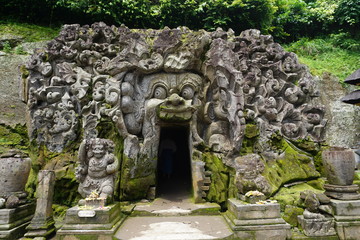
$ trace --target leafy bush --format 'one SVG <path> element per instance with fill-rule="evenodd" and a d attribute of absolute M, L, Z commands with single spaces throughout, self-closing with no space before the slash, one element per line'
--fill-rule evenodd
<path fill-rule="evenodd" d="M 218 26 L 226 30 L 231 27 L 237 34 L 246 29 L 253 28 L 259 29 L 265 34 L 270 33 L 279 41 L 293 41 L 305 37 L 311 38 L 331 33 L 337 34 L 341 28 L 345 32 L 350 32 L 352 36 L 356 36 L 356 29 L 360 29 L 360 5 L 357 0 L 109 0 L 105 1 L 89 0 L 35 0 L 31 1 L 23 0 L 0 0 L 0 19 L 9 19 L 34 23 L 39 23 L 48 25 L 70 23 L 90 24 L 96 21 L 103 21 L 109 24 L 124 24 L 131 28 L 161 28 L 165 26 L 174 27 L 185 25 L 192 29 L 198 29 L 215 30 Z"/>
<path fill-rule="evenodd" d="M 341 0 L 335 14 L 340 23 L 344 29 L 350 32 L 354 35 L 359 34 L 360 22 L 360 5 L 358 0 Z"/>
<path fill-rule="evenodd" d="M 342 32 L 338 34 L 332 34 L 330 35 L 330 39 L 333 45 L 337 47 L 339 47 L 343 49 L 360 52 L 360 36 L 354 38 L 347 32 Z"/>

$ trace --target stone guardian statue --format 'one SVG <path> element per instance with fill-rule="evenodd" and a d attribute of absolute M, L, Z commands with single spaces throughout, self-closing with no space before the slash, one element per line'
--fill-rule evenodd
<path fill-rule="evenodd" d="M 80 184 L 78 190 L 82 197 L 87 198 L 99 198 L 112 199 L 114 194 L 114 184 L 119 166 L 118 160 L 113 153 L 114 151 L 114 143 L 110 140 L 98 138 L 93 138 L 91 139 L 87 139 L 82 142 L 79 149 L 79 158 L 78 165 L 76 169 L 76 177 Z"/>

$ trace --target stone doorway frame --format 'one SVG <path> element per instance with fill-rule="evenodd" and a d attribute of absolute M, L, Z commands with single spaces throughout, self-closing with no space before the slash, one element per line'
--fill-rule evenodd
<path fill-rule="evenodd" d="M 190 198 L 194 196 L 193 192 L 194 192 L 193 186 L 194 186 L 193 182 L 193 178 L 194 172 L 193 174 L 192 153 L 192 144 L 191 131 L 191 127 L 189 122 L 185 123 L 164 123 L 162 122 L 158 124 L 159 128 L 159 132 L 158 153 L 156 171 L 156 185 L 155 196 L 157 197 L 159 193 L 159 184 L 158 182 L 160 178 L 159 175 L 160 154 L 160 146 L 163 135 L 162 131 L 166 130 L 167 128 L 171 133 L 171 131 L 182 130 L 187 132 L 183 134 L 185 139 L 186 137 L 186 141 L 185 144 L 187 144 L 188 151 L 188 155 L 186 161 L 190 161 L 189 162 L 185 164 L 188 164 L 189 176 L 186 176 L 186 178 L 190 178 L 189 188 L 191 188 L 187 190 L 191 191 L 190 196 Z M 185 148 L 186 147 L 181 147 L 180 150 Z M 178 148 L 178 144 L 176 144 L 177 149 Z M 175 162 L 177 161 L 176 159 Z"/>

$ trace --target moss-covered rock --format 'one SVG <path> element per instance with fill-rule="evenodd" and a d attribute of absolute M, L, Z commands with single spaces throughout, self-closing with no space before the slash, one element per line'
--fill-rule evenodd
<path fill-rule="evenodd" d="M 302 215 L 304 211 L 304 208 L 302 208 L 290 205 L 286 205 L 282 216 L 284 220 L 288 223 L 293 227 L 298 227 L 298 215 Z"/>
<path fill-rule="evenodd" d="M 293 182 L 300 180 L 308 180 L 315 179 L 320 177 L 320 173 L 316 169 L 314 165 L 312 156 L 309 154 L 297 148 L 289 142 L 282 138 L 273 138 L 271 142 L 269 143 L 272 148 L 272 154 L 270 158 L 269 155 L 261 154 L 265 165 L 265 169 L 263 175 L 268 181 L 271 186 L 272 190 L 271 189 L 272 194 L 278 191 L 278 190 L 283 184 Z"/>
<path fill-rule="evenodd" d="M 259 134 L 259 130 L 257 126 L 258 125 L 252 124 L 246 124 L 245 131 L 245 137 L 250 139 L 253 138 L 257 137 Z"/>
<path fill-rule="evenodd" d="M 272 198 L 278 201 L 280 204 L 282 211 L 284 211 L 286 206 L 289 205 L 300 207 L 304 207 L 303 206 L 300 196 L 300 193 L 306 190 L 309 190 L 314 192 L 315 193 L 321 193 L 324 191 L 315 188 L 313 187 L 314 183 L 315 182 L 311 181 L 311 185 L 307 183 L 303 183 L 299 184 L 289 187 L 283 187 L 279 189 L 279 190 Z"/>
<path fill-rule="evenodd" d="M 213 153 L 209 152 L 205 152 L 203 155 L 203 160 L 205 163 L 205 168 L 207 171 L 211 171 L 211 182 L 209 190 L 206 199 L 211 202 L 216 202 L 222 204 L 226 202 L 229 197 L 229 190 L 234 190 L 230 187 L 231 172 L 232 172 L 230 168 L 224 165 L 220 157 Z"/>
<path fill-rule="evenodd" d="M 259 134 L 259 129 L 257 125 L 252 123 L 248 123 L 247 125 L 246 123 L 244 138 L 242 144 L 241 150 L 240 151 L 240 155 L 244 155 L 254 153 L 256 148 Z"/>
<path fill-rule="evenodd" d="M 25 125 L 19 125 L 19 124 L 14 127 L 7 126 L 2 124 L 0 124 L 0 154 L 6 152 L 11 149 L 16 149 L 26 153 L 28 153 L 29 139 L 28 140 L 27 130 Z"/>

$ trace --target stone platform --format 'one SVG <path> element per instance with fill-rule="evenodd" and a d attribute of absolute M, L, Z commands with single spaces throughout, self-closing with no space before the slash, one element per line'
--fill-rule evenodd
<path fill-rule="evenodd" d="M 61 240 L 74 239 L 81 239 L 87 237 L 90 239 L 100 239 L 104 240 L 108 239 L 111 240 L 116 231 L 123 221 L 125 217 L 121 212 L 120 206 L 119 202 L 105 207 L 82 207 L 76 206 L 68 210 L 64 221 L 65 223 L 57 233 L 57 239 Z"/>
<path fill-rule="evenodd" d="M 335 228 L 339 236 L 340 240 L 355 239 L 360 239 L 360 200 L 350 200 L 346 201 L 331 199 L 330 205 L 333 209 L 334 213 L 334 218 L 336 222 L 335 224 Z"/>
<path fill-rule="evenodd" d="M 115 234 L 115 239 L 124 240 L 176 240 L 174 239 L 183 240 L 217 239 L 233 239 L 233 233 L 222 216 L 164 216 L 158 217 L 132 217 L 128 218 Z"/>
<path fill-rule="evenodd" d="M 234 232 L 237 239 L 249 239 L 258 240 L 262 239 L 273 240 L 284 240 L 290 238 L 290 225 L 285 222 L 281 217 L 280 212 L 280 205 L 276 203 L 262 204 L 248 204 L 242 201 L 235 199 L 228 199 L 228 210 L 225 215 L 225 217 Z"/>
<path fill-rule="evenodd" d="M 25 204 L 14 209 L 0 209 L 0 239 L 13 240 L 18 239 L 23 236 L 26 231 L 26 228 L 30 223 L 35 211 L 35 203 L 28 203 L 30 204 Z"/>
<path fill-rule="evenodd" d="M 190 197 L 186 198 L 179 197 L 175 199 L 161 198 L 156 198 L 153 202 L 149 203 L 138 203 L 134 208 L 132 215 L 141 216 L 175 216 L 196 215 L 219 215 L 220 210 L 220 206 L 215 203 L 209 203 L 209 202 L 198 204 L 193 203 Z"/>

